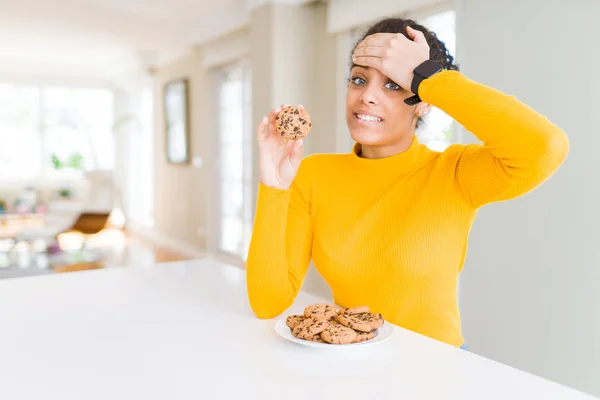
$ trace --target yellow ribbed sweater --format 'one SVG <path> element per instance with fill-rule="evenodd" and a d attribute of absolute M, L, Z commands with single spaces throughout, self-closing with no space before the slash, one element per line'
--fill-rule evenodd
<path fill-rule="evenodd" d="M 259 318 L 272 318 L 282 313 L 292 304 L 301 287 L 311 259 L 332 290 L 335 304 L 345 307 L 367 305 L 375 312 L 381 313 L 389 322 L 458 347 L 463 344 L 457 297 L 457 280 L 465 259 L 469 232 L 478 208 L 487 203 L 511 199 L 524 194 L 542 183 L 561 165 L 568 152 L 569 144 L 564 133 L 544 117 L 511 96 L 472 81 L 457 71 L 443 71 L 422 82 L 419 92 L 422 99 L 446 112 L 481 140 L 483 144 L 453 145 L 441 153 L 430 150 L 415 139 L 407 151 L 383 159 L 365 159 L 357 156 L 358 146 L 349 154 L 319 154 L 304 158 L 290 190 L 281 190 L 260 185 L 253 233 L 247 260 L 247 288 L 251 307 Z"/>

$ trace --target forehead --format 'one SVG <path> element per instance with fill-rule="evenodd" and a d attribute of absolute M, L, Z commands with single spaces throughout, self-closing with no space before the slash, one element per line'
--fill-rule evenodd
<path fill-rule="evenodd" d="M 368 76 L 375 77 L 380 77 L 385 79 L 389 79 L 389 78 L 378 70 L 374 68 L 358 65 L 353 63 L 351 67 L 351 72 L 354 73 L 362 73 Z"/>

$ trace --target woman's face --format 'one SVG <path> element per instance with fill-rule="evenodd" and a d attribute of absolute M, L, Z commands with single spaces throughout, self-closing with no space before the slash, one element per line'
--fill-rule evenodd
<path fill-rule="evenodd" d="M 397 146 L 403 143 L 411 143 L 416 123 L 415 107 L 406 105 L 403 100 L 413 94 L 402 88 L 376 69 L 356 65 L 352 67 L 346 99 L 346 115 L 347 123 L 352 139 L 362 145 L 378 147 Z"/>

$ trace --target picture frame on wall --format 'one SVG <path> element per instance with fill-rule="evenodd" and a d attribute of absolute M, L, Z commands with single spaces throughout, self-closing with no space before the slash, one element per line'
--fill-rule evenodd
<path fill-rule="evenodd" d="M 175 164 L 184 164 L 189 163 L 190 159 L 189 141 L 189 84 L 187 78 L 181 78 L 165 84 L 164 95 L 164 112 L 166 140 L 166 150 L 167 162 Z"/>

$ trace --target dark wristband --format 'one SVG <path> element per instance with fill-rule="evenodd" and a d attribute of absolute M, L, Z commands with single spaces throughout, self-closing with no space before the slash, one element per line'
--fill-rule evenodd
<path fill-rule="evenodd" d="M 420 85 L 422 81 L 441 71 L 442 67 L 438 64 L 430 60 L 426 60 L 414 69 L 413 74 L 414 74 L 413 79 L 411 83 L 411 90 L 414 95 L 404 100 L 405 104 L 412 105 L 418 104 L 421 100 L 418 94 L 418 90 Z"/>

